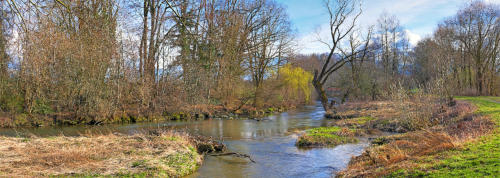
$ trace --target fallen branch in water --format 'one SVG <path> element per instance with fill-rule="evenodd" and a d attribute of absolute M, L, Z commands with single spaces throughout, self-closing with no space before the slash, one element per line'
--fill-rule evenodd
<path fill-rule="evenodd" d="M 191 137 L 191 141 L 195 144 L 198 151 L 198 153 L 202 154 L 219 152 L 223 152 L 226 150 L 226 146 L 220 141 L 215 140 L 211 137 L 207 137 L 201 136 L 197 135 L 199 136 L 193 136 Z"/>
<path fill-rule="evenodd" d="M 251 162 L 256 163 L 249 155 L 245 154 L 238 153 L 232 152 L 225 152 L 227 153 L 211 154 L 208 156 L 228 156 L 233 155 L 237 157 L 244 158 L 248 158 Z"/>

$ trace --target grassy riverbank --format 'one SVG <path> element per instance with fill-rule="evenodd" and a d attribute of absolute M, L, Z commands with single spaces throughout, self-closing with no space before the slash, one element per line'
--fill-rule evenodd
<path fill-rule="evenodd" d="M 358 140 L 354 137 L 357 131 L 354 129 L 343 128 L 334 126 L 335 127 L 323 127 L 315 128 L 307 130 L 304 134 L 299 137 L 296 143 L 297 147 L 307 147 L 328 146 L 335 146 L 340 144 L 351 143 L 356 143 Z"/>
<path fill-rule="evenodd" d="M 487 117 L 493 121 L 496 125 L 493 131 L 489 134 L 470 141 L 465 143 L 456 149 L 445 152 L 425 158 L 422 162 L 417 164 L 419 167 L 412 169 L 402 169 L 395 172 L 391 175 L 400 176 L 418 176 L 441 177 L 494 177 L 500 175 L 500 119 L 500 97 L 455 97 L 459 100 L 463 100 L 472 103 L 478 107 L 476 113 Z"/>
<path fill-rule="evenodd" d="M 389 176 L 393 177 L 414 177 L 418 176 L 441 177 L 485 177 L 498 175 L 500 144 L 499 126 L 500 120 L 500 97 L 455 97 L 458 101 L 452 106 L 441 105 L 435 109 L 423 110 L 433 112 L 416 114 L 420 119 L 407 121 L 408 117 L 400 117 L 408 115 L 396 112 L 390 114 L 393 119 L 379 119 L 382 113 L 366 111 L 371 109 L 364 109 L 360 114 L 367 113 L 373 117 L 377 118 L 361 126 L 365 128 L 374 127 L 392 130 L 401 127 L 403 134 L 385 137 L 374 140 L 373 146 L 367 149 L 363 154 L 352 159 L 347 169 L 337 174 L 342 177 L 354 177 L 358 176 L 371 177 Z M 420 105 L 417 101 L 409 105 Z M 427 106 L 438 106 L 428 102 Z M 380 127 L 380 123 L 385 123 L 385 127 Z M 420 127 L 408 127 L 417 125 Z"/>
<path fill-rule="evenodd" d="M 72 137 L 61 136 L 44 138 L 24 138 L 0 137 L 0 177 L 74 177 L 104 177 L 108 176 L 131 177 L 180 177 L 191 173 L 196 170 L 201 163 L 202 157 L 197 151 L 195 144 L 187 135 L 178 133 L 162 131 L 148 134 L 139 134 L 128 136 L 115 134 Z"/>

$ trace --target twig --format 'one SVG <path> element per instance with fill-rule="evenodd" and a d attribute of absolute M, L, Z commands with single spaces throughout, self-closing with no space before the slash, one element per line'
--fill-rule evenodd
<path fill-rule="evenodd" d="M 237 157 L 246 158 L 248 158 L 251 162 L 256 163 L 249 155 L 245 154 L 238 153 L 232 152 L 225 152 L 227 153 L 211 154 L 208 156 L 228 156 L 233 155 Z"/>

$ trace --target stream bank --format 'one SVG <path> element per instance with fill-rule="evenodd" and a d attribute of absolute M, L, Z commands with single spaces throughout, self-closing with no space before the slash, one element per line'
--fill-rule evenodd
<path fill-rule="evenodd" d="M 346 169 L 338 173 L 338 177 L 423 177 L 427 176 L 448 177 L 477 177 L 498 175 L 498 133 L 498 117 L 500 105 L 496 102 L 492 102 L 485 97 L 457 97 L 458 101 L 454 101 L 453 104 L 442 104 L 429 100 L 423 103 L 416 100 L 404 103 L 392 102 L 374 102 L 352 103 L 346 106 L 347 110 L 339 112 L 342 116 L 361 116 L 374 118 L 362 124 L 357 123 L 355 119 L 347 119 L 336 121 L 333 125 L 368 129 L 375 129 L 401 132 L 397 134 L 378 138 L 371 141 L 371 145 L 360 155 L 353 158 Z M 412 109 L 398 110 L 401 106 L 406 108 L 413 107 Z"/>
<path fill-rule="evenodd" d="M 258 109 L 251 107 L 244 107 L 237 110 L 229 110 L 219 106 L 210 106 L 202 109 L 198 108 L 190 108 L 190 110 L 183 111 L 167 112 L 146 115 L 142 115 L 135 111 L 123 111 L 113 114 L 109 117 L 77 117 L 72 114 L 68 113 L 29 114 L 25 113 L 18 114 L 0 113 L 0 128 L 6 128 L 49 127 L 60 126 L 58 127 L 81 125 L 96 125 L 119 124 L 131 124 L 145 122 L 161 122 L 185 120 L 223 119 L 233 120 L 234 119 L 253 119 L 260 118 L 274 114 L 280 113 L 295 108 L 277 107 L 271 107 L 263 109 Z"/>
<path fill-rule="evenodd" d="M 324 119 L 324 112 L 320 104 L 316 103 L 315 105 L 307 106 L 272 115 L 258 120 L 248 119 L 232 119 L 178 120 L 152 123 L 148 122 L 129 124 L 110 124 L 98 126 L 79 125 L 75 126 L 8 129 L 0 129 L 0 135 L 18 137 L 24 137 L 30 135 L 36 135 L 44 138 L 63 135 L 71 137 L 87 133 L 99 133 L 103 134 L 114 133 L 129 135 L 150 130 L 162 129 L 183 131 L 192 135 L 200 135 L 222 141 L 227 147 L 227 152 L 235 152 L 248 155 L 257 163 L 252 163 L 249 159 L 233 156 L 205 156 L 201 165 L 189 177 L 297 177 L 301 176 L 318 177 L 331 177 L 332 173 L 345 169 L 352 156 L 360 155 L 369 142 L 368 138 L 362 138 L 356 143 L 340 145 L 333 148 L 325 148 L 305 149 L 297 148 L 295 144 L 300 132 L 307 129 L 327 126 L 335 120 Z"/>
<path fill-rule="evenodd" d="M 72 137 L 65 136 L 39 137 L 34 136 L 21 138 L 0 136 L 0 177 L 99 177 L 114 176 L 123 177 L 178 177 L 187 175 L 193 172 L 201 165 L 202 155 L 197 151 L 200 146 L 206 147 L 211 142 L 193 142 L 189 135 L 170 131 L 157 131 L 153 132 L 129 135 L 117 134 L 91 135 Z"/>

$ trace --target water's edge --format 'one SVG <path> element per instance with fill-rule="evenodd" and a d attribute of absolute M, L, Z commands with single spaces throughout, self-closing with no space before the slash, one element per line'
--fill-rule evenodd
<path fill-rule="evenodd" d="M 161 128 L 183 130 L 193 134 L 213 137 L 222 140 L 227 146 L 229 151 L 249 154 L 256 163 L 252 163 L 247 159 L 228 156 L 216 157 L 207 156 L 198 171 L 187 177 L 331 177 L 336 172 L 345 168 L 352 157 L 361 154 L 369 144 L 368 138 L 361 138 L 359 143 L 341 145 L 331 148 L 298 149 L 295 144 L 299 131 L 309 128 L 327 126 L 331 120 L 324 119 L 324 112 L 319 103 L 313 106 L 309 106 L 267 117 L 260 120 L 239 120 L 213 119 L 194 121 L 170 121 L 159 123 L 141 123 L 121 125 L 86 126 L 53 127 L 17 129 L 0 129 L 0 135 L 16 136 L 33 134 L 38 136 L 75 135 L 90 133 L 97 133 L 115 132 L 130 134 L 147 130 Z"/>

